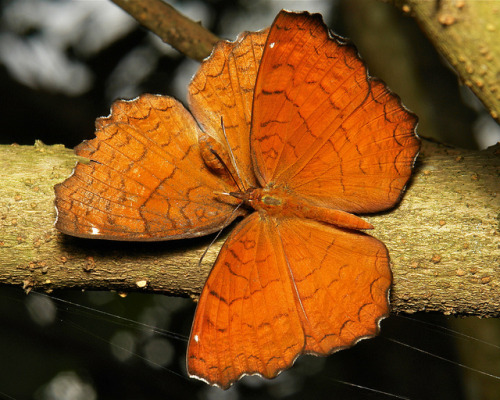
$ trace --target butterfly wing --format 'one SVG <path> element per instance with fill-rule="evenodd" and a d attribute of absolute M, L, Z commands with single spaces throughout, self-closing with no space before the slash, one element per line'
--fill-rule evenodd
<path fill-rule="evenodd" d="M 191 114 L 176 100 L 167 96 L 144 95 L 132 101 L 119 101 L 113 104 L 110 116 L 97 121 L 96 138 L 82 143 L 76 149 L 77 154 L 91 161 L 87 163 L 78 163 L 71 177 L 55 187 L 58 216 L 56 226 L 60 231 L 74 236 L 121 240 L 163 240 L 198 236 L 219 230 L 240 214 L 233 212 L 234 206 L 217 200 L 215 192 L 227 192 L 236 189 L 214 175 L 206 166 L 200 154 L 198 139 L 201 132 Z"/>
<path fill-rule="evenodd" d="M 251 164 L 249 135 L 250 130 L 253 95 L 258 68 L 267 34 L 267 30 L 259 32 L 246 32 L 240 35 L 235 42 L 222 41 L 217 44 L 211 56 L 203 62 L 190 84 L 188 92 L 188 98 L 190 109 L 198 122 L 206 133 L 214 138 L 229 152 L 226 146 L 228 142 L 244 188 L 254 187 L 256 183 L 254 172 Z M 228 164 L 233 163 L 228 154 L 223 154 L 219 151 L 219 156 Z"/>
<path fill-rule="evenodd" d="M 203 290 L 197 309 L 188 347 L 188 371 L 191 376 L 225 388 L 243 375 L 257 374 L 269 378 L 276 376 L 280 371 L 290 366 L 299 354 L 306 353 L 325 355 L 353 344 L 361 338 L 377 333 L 379 320 L 388 313 L 388 291 L 391 281 L 387 251 L 381 242 L 365 234 L 343 230 L 311 220 L 292 218 L 274 218 L 254 212 L 234 230 L 224 245 Z"/>
<path fill-rule="evenodd" d="M 304 347 L 305 339 L 298 312 L 287 265 L 283 252 L 277 251 L 280 247 L 276 230 L 271 220 L 261 218 L 258 213 L 253 213 L 237 226 L 225 243 L 205 285 L 198 304 L 189 342 L 187 360 L 189 375 L 225 389 L 243 375 L 258 374 L 270 378 L 289 366 Z"/>
<path fill-rule="evenodd" d="M 352 345 L 361 339 L 378 334 L 379 321 L 389 314 L 388 294 L 392 279 L 392 275 L 389 266 L 387 249 L 382 242 L 364 233 L 341 229 L 309 219 L 290 218 L 280 220 L 277 228 L 283 250 L 294 286 L 297 306 L 306 338 L 306 343 L 303 352 L 325 355 Z"/>
<path fill-rule="evenodd" d="M 90 164 L 78 164 L 72 177 L 56 187 L 56 206 L 58 210 L 57 228 L 70 235 L 120 240 L 159 240 L 183 238 L 201 235 L 221 229 L 244 212 L 242 208 L 233 214 L 234 205 L 218 202 L 216 193 L 227 193 L 243 189 L 234 185 L 238 175 L 243 181 L 243 188 L 255 186 L 256 182 L 250 159 L 249 143 L 250 115 L 256 76 L 267 31 L 255 33 L 244 33 L 235 43 L 219 42 L 210 58 L 203 63 L 190 84 L 188 98 L 195 119 L 180 103 L 169 97 L 144 95 L 131 102 L 120 101 L 114 104 L 110 118 L 98 120 L 96 138 L 77 147 L 77 154 L 91 160 Z M 226 141 L 226 137 L 232 151 L 231 156 Z M 228 170 L 233 179 L 226 177 Z"/>
<path fill-rule="evenodd" d="M 410 176 L 413 163 L 419 148 L 419 142 L 414 131 L 417 118 L 402 106 L 398 97 L 390 92 L 381 82 L 367 77 L 367 71 L 353 46 L 343 43 L 341 38 L 329 34 L 319 15 L 281 13 L 277 17 L 270 31 L 257 78 L 254 98 L 251 143 L 255 171 L 261 185 L 284 185 L 298 195 L 313 200 L 319 204 L 349 212 L 376 212 L 393 206 L 400 196 Z"/>

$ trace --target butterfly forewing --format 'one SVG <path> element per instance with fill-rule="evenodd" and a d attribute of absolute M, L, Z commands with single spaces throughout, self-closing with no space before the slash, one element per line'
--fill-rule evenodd
<path fill-rule="evenodd" d="M 191 111 L 206 133 L 215 138 L 226 147 L 229 142 L 227 153 L 232 153 L 244 187 L 257 186 L 250 157 L 249 140 L 253 94 L 257 72 L 267 34 L 266 30 L 261 32 L 241 34 L 236 41 L 231 43 L 223 41 L 218 43 L 211 57 L 202 64 L 190 84 L 188 98 Z"/>
<path fill-rule="evenodd" d="M 411 168 L 420 145 L 415 133 L 416 117 L 401 106 L 399 99 L 382 84 L 368 77 L 366 69 L 353 47 L 330 35 L 318 15 L 280 13 L 270 31 L 257 78 L 254 98 L 251 143 L 255 171 L 261 185 L 284 185 L 299 195 L 313 200 L 320 204 L 350 212 L 376 212 L 391 207 L 398 199 L 411 173 Z"/>

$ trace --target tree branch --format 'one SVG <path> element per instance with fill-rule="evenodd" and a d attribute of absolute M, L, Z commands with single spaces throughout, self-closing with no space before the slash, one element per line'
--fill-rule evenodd
<path fill-rule="evenodd" d="M 145 27 L 160 37 L 164 42 L 169 44 L 180 52 L 193 59 L 200 61 L 209 56 L 216 42 L 220 39 L 211 32 L 202 27 L 200 23 L 196 23 L 178 12 L 171 6 L 161 0 L 111 0 L 117 5 L 127 12 Z"/>
<path fill-rule="evenodd" d="M 500 123 L 500 84 L 498 78 L 500 74 L 500 43 L 498 39 L 500 32 L 500 3 L 485 1 L 434 0 L 425 1 L 417 0 L 388 0 L 414 17 L 437 49 L 455 69 L 462 82 L 472 90 L 484 104 L 493 118 Z"/>
<path fill-rule="evenodd" d="M 391 296 L 393 312 L 435 311 L 483 316 L 500 316 L 500 270 L 497 263 L 500 258 L 498 176 L 500 168 L 500 148 L 477 152 L 460 151 L 425 143 L 412 184 L 400 205 L 392 212 L 365 218 L 376 227 L 373 234 L 387 244 L 393 265 L 394 284 Z M 209 250 L 200 267 L 198 263 L 211 238 L 152 243 L 126 243 L 70 238 L 54 230 L 53 186 L 68 176 L 77 159 L 71 151 L 61 146 L 48 146 L 38 143 L 34 146 L 0 146 L 0 222 L 3 228 L 0 240 L 0 285 L 22 285 L 25 289 L 40 288 L 48 291 L 58 288 L 77 288 L 128 291 L 135 290 L 193 296 L 199 294 L 223 241 L 219 240 Z M 467 45 L 470 50 L 471 41 L 463 42 L 474 26 L 476 39 L 480 28 L 489 29 L 492 25 L 476 22 L 481 14 L 487 22 L 493 13 L 483 11 L 470 14 L 477 19 L 447 19 L 436 14 L 436 2 L 409 1 L 408 5 L 416 17 L 435 38 L 438 47 L 453 52 L 452 63 L 478 93 L 486 93 L 483 101 L 498 118 L 495 83 L 490 82 L 490 72 L 498 74 L 498 47 L 476 48 L 476 52 L 461 51 Z M 187 20 L 161 1 L 147 0 L 113 0 L 146 26 L 189 57 L 201 59 L 208 55 L 217 38 L 192 21 Z M 479 59 L 484 61 L 488 71 L 482 73 Z M 482 40 L 489 47 L 488 32 Z M 448 2 L 441 0 L 441 12 Z M 475 85 L 478 75 L 484 83 Z M 465 3 L 473 10 L 472 1 Z"/>
<path fill-rule="evenodd" d="M 365 218 L 376 227 L 372 234 L 387 244 L 393 265 L 394 285 L 391 294 L 393 310 L 397 312 L 414 312 L 423 310 L 484 316 L 500 316 L 500 253 L 498 176 L 500 169 L 500 147 L 480 152 L 460 151 L 425 142 L 412 183 L 399 206 L 391 212 Z M 200 292 L 223 241 L 219 239 L 209 250 L 201 265 L 197 265 L 212 237 L 156 243 L 126 243 L 72 238 L 57 232 L 53 226 L 55 218 L 53 186 L 69 175 L 77 160 L 72 151 L 60 145 L 48 146 L 38 143 L 33 146 L 0 146 L 0 222 L 3 228 L 0 243 L 0 284 L 22 286 L 27 290 L 34 288 L 50 291 L 59 288 L 71 288 L 153 292 L 196 297 Z"/>

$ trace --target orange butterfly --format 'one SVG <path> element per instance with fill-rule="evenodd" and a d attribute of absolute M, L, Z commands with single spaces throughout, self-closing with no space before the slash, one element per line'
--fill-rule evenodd
<path fill-rule="evenodd" d="M 91 160 L 90 164 L 78 164 L 70 178 L 56 186 L 57 228 L 70 235 L 115 240 L 165 240 L 194 237 L 218 231 L 239 216 L 245 215 L 224 244 L 202 292 L 190 336 L 187 359 L 189 375 L 225 389 L 243 375 L 257 374 L 270 378 L 289 367 L 300 354 L 327 355 L 377 333 L 380 320 L 388 314 L 388 295 L 391 279 L 387 249 L 379 240 L 358 231 L 373 226 L 350 213 L 374 213 L 394 207 L 403 192 L 420 146 L 415 130 L 417 120 L 381 82 L 370 78 L 354 47 L 329 32 L 318 14 L 281 12 L 269 30 L 242 34 L 234 43 L 220 42 L 195 75 L 189 87 L 190 114 L 178 101 L 166 96 L 144 95 L 134 100 L 115 102 L 109 117 L 97 120 L 96 138 L 77 146 L 76 153 Z"/>

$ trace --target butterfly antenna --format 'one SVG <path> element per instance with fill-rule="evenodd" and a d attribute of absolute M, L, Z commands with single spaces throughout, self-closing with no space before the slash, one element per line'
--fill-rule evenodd
<path fill-rule="evenodd" d="M 201 268 L 201 265 L 203 260 L 211 246 L 212 246 L 222 233 L 224 229 L 220 229 L 216 235 L 204 251 L 198 262 L 198 268 Z M 228 223 L 233 217 L 236 212 L 244 203 L 243 202 L 239 204 L 238 204 L 232 212 L 224 222 L 225 227 Z"/>
<path fill-rule="evenodd" d="M 242 178 L 240 173 L 235 159 L 234 154 L 230 145 L 227 137 L 223 120 L 223 116 L 221 116 L 221 124 L 222 130 L 226 143 L 228 149 L 232 164 L 236 172 L 237 176 L 243 187 L 244 191 L 246 191 L 246 186 Z M 241 192 L 241 189 L 237 183 L 238 189 L 239 187 Z"/>
<path fill-rule="evenodd" d="M 235 184 L 238 188 L 238 189 L 241 193 L 242 190 L 239 183 L 232 173 L 229 169 L 225 162 L 222 159 L 218 153 L 212 149 L 210 149 L 211 153 L 216 157 L 223 166 L 225 170 L 231 178 Z"/>

